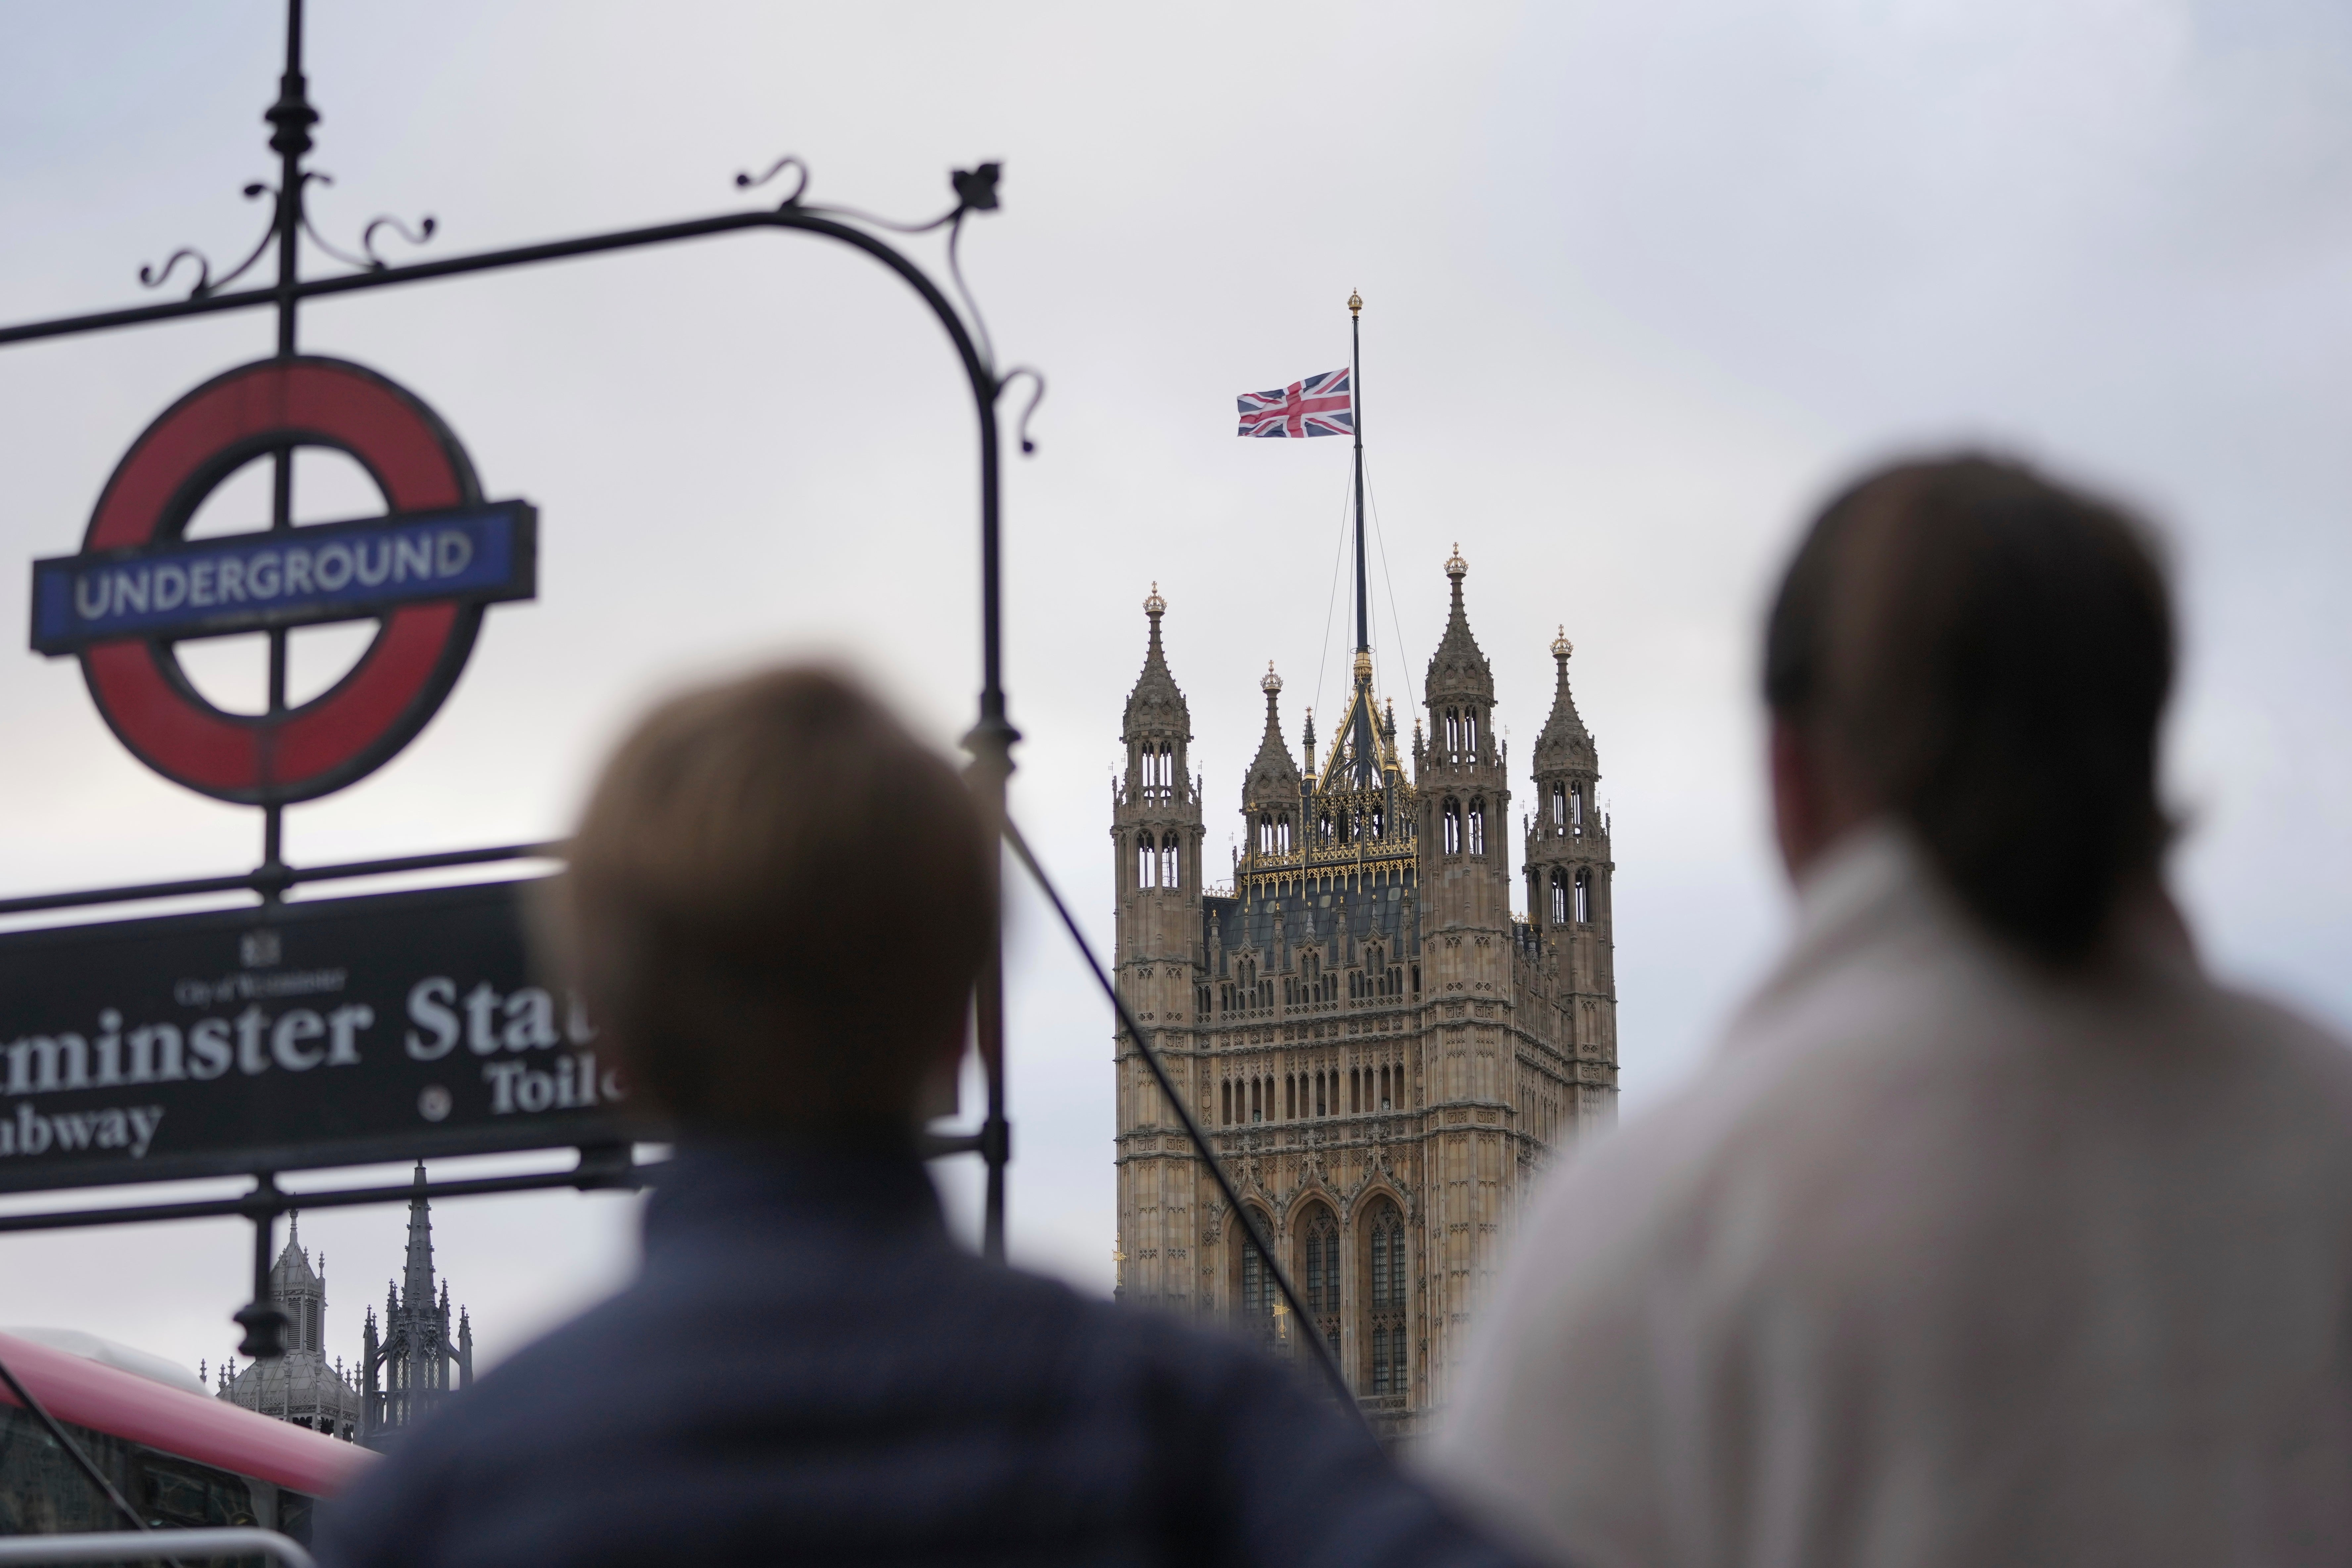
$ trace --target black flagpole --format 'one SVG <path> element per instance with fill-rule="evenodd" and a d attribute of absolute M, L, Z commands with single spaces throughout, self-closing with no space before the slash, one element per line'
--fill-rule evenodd
<path fill-rule="evenodd" d="M 1360 313 L 1363 304 L 1359 294 L 1352 290 L 1348 303 L 1351 318 L 1351 407 L 1354 445 L 1356 618 L 1358 636 L 1356 652 L 1369 653 L 1364 515 L 1364 493 L 1360 373 Z"/>

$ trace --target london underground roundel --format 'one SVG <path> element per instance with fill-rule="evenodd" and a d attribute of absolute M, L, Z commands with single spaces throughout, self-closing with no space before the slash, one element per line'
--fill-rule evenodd
<path fill-rule="evenodd" d="M 535 596 L 536 512 L 526 501 L 485 502 L 471 462 L 450 428 L 420 399 L 380 374 L 341 360 L 295 355 L 243 365 L 195 388 L 159 416 L 136 440 L 104 487 L 78 555 L 35 563 L 31 645 L 43 654 L 79 656 L 93 699 L 117 736 L 148 766 L 189 788 L 226 801 L 268 805 L 314 798 L 352 784 L 382 765 L 418 733 L 445 700 L 471 652 L 486 604 Z M 366 617 L 380 621 L 373 641 L 337 685 L 299 707 L 259 715 L 225 712 L 194 689 L 172 649 L 181 639 Z M 259 455 L 306 446 L 341 449 L 361 464 L 389 502 L 389 516 L 187 541 L 184 531 L 205 498 L 234 471 Z"/>

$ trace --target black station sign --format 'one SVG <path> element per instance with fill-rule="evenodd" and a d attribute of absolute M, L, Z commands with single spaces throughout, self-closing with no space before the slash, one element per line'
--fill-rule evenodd
<path fill-rule="evenodd" d="M 533 978 L 524 941 L 525 904 L 540 879 L 0 935 L 0 1192 L 641 1140 L 662 1132 L 631 1107 L 613 1054 L 572 997 Z"/>

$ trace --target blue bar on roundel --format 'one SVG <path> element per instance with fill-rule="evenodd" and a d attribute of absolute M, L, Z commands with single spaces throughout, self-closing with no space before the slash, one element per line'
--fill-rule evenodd
<path fill-rule="evenodd" d="M 511 500 L 463 509 L 165 543 L 37 561 L 34 564 L 31 647 L 38 652 L 58 657 L 94 644 L 133 637 L 173 639 L 377 616 L 407 604 L 453 601 L 482 603 L 536 597 L 536 510 L 529 502 Z"/>

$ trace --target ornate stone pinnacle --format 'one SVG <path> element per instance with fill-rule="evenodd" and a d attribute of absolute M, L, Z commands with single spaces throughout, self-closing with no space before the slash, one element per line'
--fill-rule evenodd
<path fill-rule="evenodd" d="M 1564 625 L 1559 627 L 1559 632 L 1551 645 L 1551 651 L 1556 659 L 1564 661 L 1573 655 L 1573 644 L 1565 637 Z"/>
<path fill-rule="evenodd" d="M 1466 575 L 1467 564 L 1461 555 L 1457 541 L 1454 547 L 1454 552 L 1445 563 L 1444 570 L 1449 578 L 1459 580 Z"/>
<path fill-rule="evenodd" d="M 1148 616 L 1156 618 L 1164 613 L 1166 606 L 1164 599 L 1160 595 L 1155 579 L 1152 584 L 1151 592 L 1143 603 L 1143 608 Z"/>
<path fill-rule="evenodd" d="M 1260 681 L 1262 690 L 1270 695 L 1278 693 L 1283 688 L 1283 681 L 1275 669 L 1273 662 L 1269 660 L 1267 674 Z"/>

